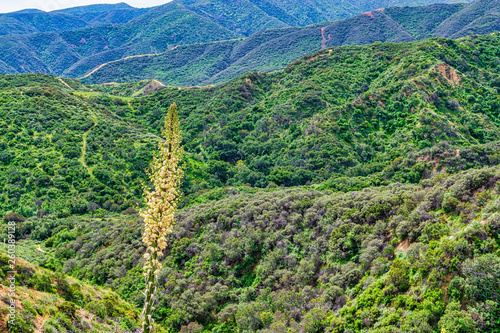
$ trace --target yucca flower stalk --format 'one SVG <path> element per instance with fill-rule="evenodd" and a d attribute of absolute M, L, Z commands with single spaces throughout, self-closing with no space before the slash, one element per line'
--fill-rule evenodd
<path fill-rule="evenodd" d="M 155 294 L 157 289 L 158 274 L 161 267 L 159 259 L 167 245 L 167 235 L 172 232 L 175 223 L 174 219 L 180 194 L 179 189 L 181 180 L 183 176 L 183 168 L 180 162 L 183 155 L 182 141 L 176 104 L 174 103 L 169 108 L 162 131 L 162 138 L 159 142 L 158 149 L 154 154 L 148 175 L 153 186 L 153 190 L 145 189 L 146 208 L 140 211 L 140 215 L 144 220 L 144 228 L 143 241 L 146 245 L 144 272 L 146 282 L 144 307 L 142 314 L 144 319 L 142 325 L 144 333 L 151 333 L 154 329 L 154 320 L 152 316 L 154 309 Z"/>

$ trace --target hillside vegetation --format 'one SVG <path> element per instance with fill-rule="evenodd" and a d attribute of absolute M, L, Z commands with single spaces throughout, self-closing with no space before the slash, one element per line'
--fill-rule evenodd
<path fill-rule="evenodd" d="M 154 78 L 168 85 L 185 86 L 215 84 L 224 82 L 250 71 L 272 71 L 284 68 L 289 63 L 311 52 L 333 46 L 370 44 L 376 42 L 407 42 L 432 37 L 444 37 L 457 38 L 472 34 L 486 34 L 500 30 L 500 20 L 498 16 L 500 1 L 479 0 L 470 4 L 438 4 L 421 7 L 390 7 L 383 10 L 370 11 L 354 17 L 334 22 L 317 24 L 302 28 L 287 28 L 266 30 L 242 40 L 234 40 L 211 43 L 181 46 L 163 53 L 119 60 L 105 64 L 94 71 L 87 70 L 84 76 L 85 62 L 64 73 L 71 77 L 81 77 L 83 83 L 130 82 Z"/>
<path fill-rule="evenodd" d="M 18 258 L 15 277 L 16 283 L 16 325 L 9 325 L 7 318 L 7 311 L 0 312 L 0 332 L 35 332 L 56 333 L 113 332 L 120 333 L 131 332 L 138 327 L 138 312 L 133 306 L 119 298 L 117 294 L 111 291 L 84 283 L 73 278 L 65 276 L 62 272 L 56 272 L 36 266 Z M 8 310 L 11 303 L 10 292 L 7 277 L 11 269 L 9 265 L 9 257 L 6 253 L 6 245 L 0 244 L 0 276 L 2 280 L 0 291 L 2 309 Z M 50 256 L 39 251 L 34 257 Z"/>
<path fill-rule="evenodd" d="M 167 110 L 174 101 L 178 104 L 185 152 L 186 174 L 182 185 L 183 197 L 159 277 L 158 304 L 154 319 L 167 332 L 385 332 L 495 333 L 500 329 L 500 215 L 500 120 L 499 77 L 500 33 L 456 39 L 434 38 L 406 43 L 375 43 L 370 45 L 329 47 L 300 59 L 272 74 L 252 72 L 220 85 L 194 88 L 167 87 L 157 81 L 87 86 L 78 81 L 41 74 L 0 75 L 0 199 L 1 233 L 6 234 L 7 222 L 16 223 L 17 254 L 30 263 L 19 262 L 20 317 L 27 330 L 10 329 L 17 333 L 41 328 L 49 332 L 133 332 L 143 299 L 143 222 L 136 213 L 142 202 L 142 183 Z M 3 255 L 0 259 L 0 275 L 8 269 Z M 420 28 L 408 20 L 407 25 L 420 34 Z"/>
<path fill-rule="evenodd" d="M 312 188 L 301 188 L 261 191 L 252 195 L 236 194 L 215 203 L 180 210 L 159 277 L 160 290 L 155 320 L 171 332 L 402 332 L 496 332 L 499 328 L 500 267 L 499 248 L 500 222 L 499 167 L 462 172 L 452 176 L 443 175 L 416 185 L 395 184 L 339 194 Z M 41 264 L 98 285 L 110 287 L 139 308 L 144 298 L 136 287 L 143 282 L 141 271 L 144 248 L 140 240 L 142 221 L 135 216 L 125 217 L 112 215 L 106 218 L 30 219 L 22 223 L 22 236 L 38 242 L 43 241 L 50 255 Z"/>
<path fill-rule="evenodd" d="M 499 129 L 498 70 L 499 34 L 457 40 L 435 39 L 405 44 L 380 43 L 368 46 L 351 46 L 325 50 L 293 63 L 284 70 L 271 75 L 252 73 L 216 87 L 185 89 L 155 86 L 161 91 L 146 96 L 122 97 L 95 92 L 75 81 L 39 75 L 2 76 L 0 81 L 1 145 L 0 161 L 1 213 L 13 210 L 25 216 L 95 212 L 99 209 L 121 211 L 134 206 L 143 193 L 140 184 L 167 107 L 173 102 L 178 102 L 189 169 L 184 183 L 185 205 L 195 202 L 210 189 L 249 184 L 253 187 L 292 186 L 325 182 L 334 190 L 350 190 L 397 181 L 416 183 L 442 169 L 454 172 L 468 168 L 499 163 L 496 151 Z M 120 86 L 103 86 L 119 94 Z M 226 192 L 218 190 L 210 194 L 216 198 Z"/>

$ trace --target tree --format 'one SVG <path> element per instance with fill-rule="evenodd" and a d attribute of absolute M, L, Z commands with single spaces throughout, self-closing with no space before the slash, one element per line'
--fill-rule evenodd
<path fill-rule="evenodd" d="M 445 313 L 441 318 L 438 324 L 439 328 L 441 328 L 441 332 L 454 333 L 470 333 L 477 332 L 476 325 L 470 314 L 465 311 L 460 310 L 460 303 L 456 302 L 450 302 L 447 307 Z"/>
<path fill-rule="evenodd" d="M 179 190 L 181 180 L 183 176 L 183 168 L 180 164 L 183 154 L 183 149 L 180 145 L 182 141 L 176 104 L 174 103 L 169 108 L 162 131 L 162 135 L 165 139 L 159 140 L 158 149 L 153 156 L 148 175 L 153 186 L 153 190 L 145 189 L 146 207 L 139 213 L 144 220 L 144 228 L 143 241 L 147 247 L 144 267 L 146 282 L 145 301 L 142 313 L 144 317 L 143 326 L 144 333 L 153 332 L 155 322 L 152 318 L 154 299 L 160 266 L 159 258 L 166 247 L 166 236 L 173 231 L 175 213 L 180 194 Z"/>

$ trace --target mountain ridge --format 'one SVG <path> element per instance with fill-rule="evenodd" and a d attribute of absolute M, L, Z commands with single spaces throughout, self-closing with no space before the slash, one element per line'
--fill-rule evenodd
<path fill-rule="evenodd" d="M 99 71 L 94 69 L 92 75 L 83 72 L 84 67 L 74 67 L 64 73 L 71 77 L 79 77 L 89 84 L 111 81 L 120 82 L 128 82 L 154 78 L 168 85 L 195 86 L 221 83 L 249 71 L 274 71 L 285 67 L 288 63 L 313 51 L 326 47 L 355 44 L 369 44 L 377 41 L 388 42 L 407 42 L 434 36 L 447 35 L 462 36 L 461 27 L 456 31 L 450 29 L 447 20 L 465 10 L 469 13 L 474 12 L 474 6 L 487 7 L 476 15 L 488 15 L 496 10 L 488 1 L 481 0 L 470 5 L 458 4 L 449 5 L 441 4 L 431 5 L 424 7 L 394 7 L 363 13 L 348 19 L 300 28 L 285 28 L 257 33 L 239 42 L 229 41 L 178 47 L 174 50 L 133 60 L 123 59 L 100 65 Z M 468 33 L 496 31 L 497 26 L 494 22 L 477 28 L 470 27 Z M 196 68 L 196 71 L 189 71 L 190 67 Z"/>
<path fill-rule="evenodd" d="M 24 34 L 15 36 L 7 34 L 0 36 L 0 42 L 4 46 L 0 56 L 3 73 L 41 72 L 56 75 L 69 75 L 68 73 L 79 73 L 74 77 L 80 77 L 101 64 L 134 55 L 163 52 L 176 46 L 212 42 L 244 37 L 268 28 L 285 27 L 289 25 L 272 16 L 275 12 L 279 17 L 284 12 L 297 16 L 294 22 L 304 25 L 347 16 L 367 10 L 378 8 L 384 1 L 375 2 L 368 1 L 361 6 L 354 6 L 345 0 L 347 8 L 351 8 L 348 14 L 337 13 L 338 6 L 322 0 L 312 3 L 301 2 L 297 3 L 283 0 L 277 1 L 257 1 L 243 0 L 239 6 L 230 5 L 221 0 L 203 1 L 183 1 L 179 0 L 145 10 L 141 9 L 106 7 L 112 10 L 96 15 L 98 7 L 93 11 L 86 7 L 55 12 L 21 15 L 46 16 L 44 20 L 48 22 L 64 16 L 68 25 L 45 24 L 38 30 L 28 24 L 17 21 L 10 22 L 7 18 L 12 14 L 0 15 L 0 20 L 7 21 L 4 25 L 0 24 L 0 31 L 7 33 L 10 29 Z M 421 1 L 404 0 L 395 3 L 418 4 L 434 2 L 429 0 Z"/>

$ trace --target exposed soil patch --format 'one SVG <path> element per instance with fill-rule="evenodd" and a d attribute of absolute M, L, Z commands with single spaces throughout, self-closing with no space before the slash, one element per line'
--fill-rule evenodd
<path fill-rule="evenodd" d="M 372 12 L 373 11 L 370 11 L 362 13 L 364 15 L 370 16 L 371 18 L 375 18 Z"/>
<path fill-rule="evenodd" d="M 396 253 L 402 253 L 406 252 L 410 245 L 410 243 L 407 237 L 406 239 L 398 244 L 396 248 Z"/>
<path fill-rule="evenodd" d="M 448 82 L 454 86 L 460 84 L 461 80 L 461 77 L 459 73 L 453 68 L 445 64 L 442 64 L 435 67 L 436 71 L 443 75 L 443 76 Z"/>
<path fill-rule="evenodd" d="M 140 95 L 147 95 L 152 93 L 165 86 L 163 83 L 157 80 L 154 79 L 145 86 L 142 94 Z"/>
<path fill-rule="evenodd" d="M 69 88 L 69 89 L 74 90 L 71 86 L 70 86 L 61 78 L 59 78 L 59 81 Z"/>
<path fill-rule="evenodd" d="M 317 59 L 318 58 L 318 54 L 317 56 L 312 57 L 306 60 L 306 62 L 309 62 Z"/>
<path fill-rule="evenodd" d="M 322 40 L 321 45 L 321 49 L 325 49 L 327 46 L 326 44 L 329 39 L 330 41 L 331 35 L 332 34 L 328 34 L 328 38 L 325 37 L 325 31 L 326 27 L 322 27 L 324 28 L 321 28 L 321 34 Z"/>

